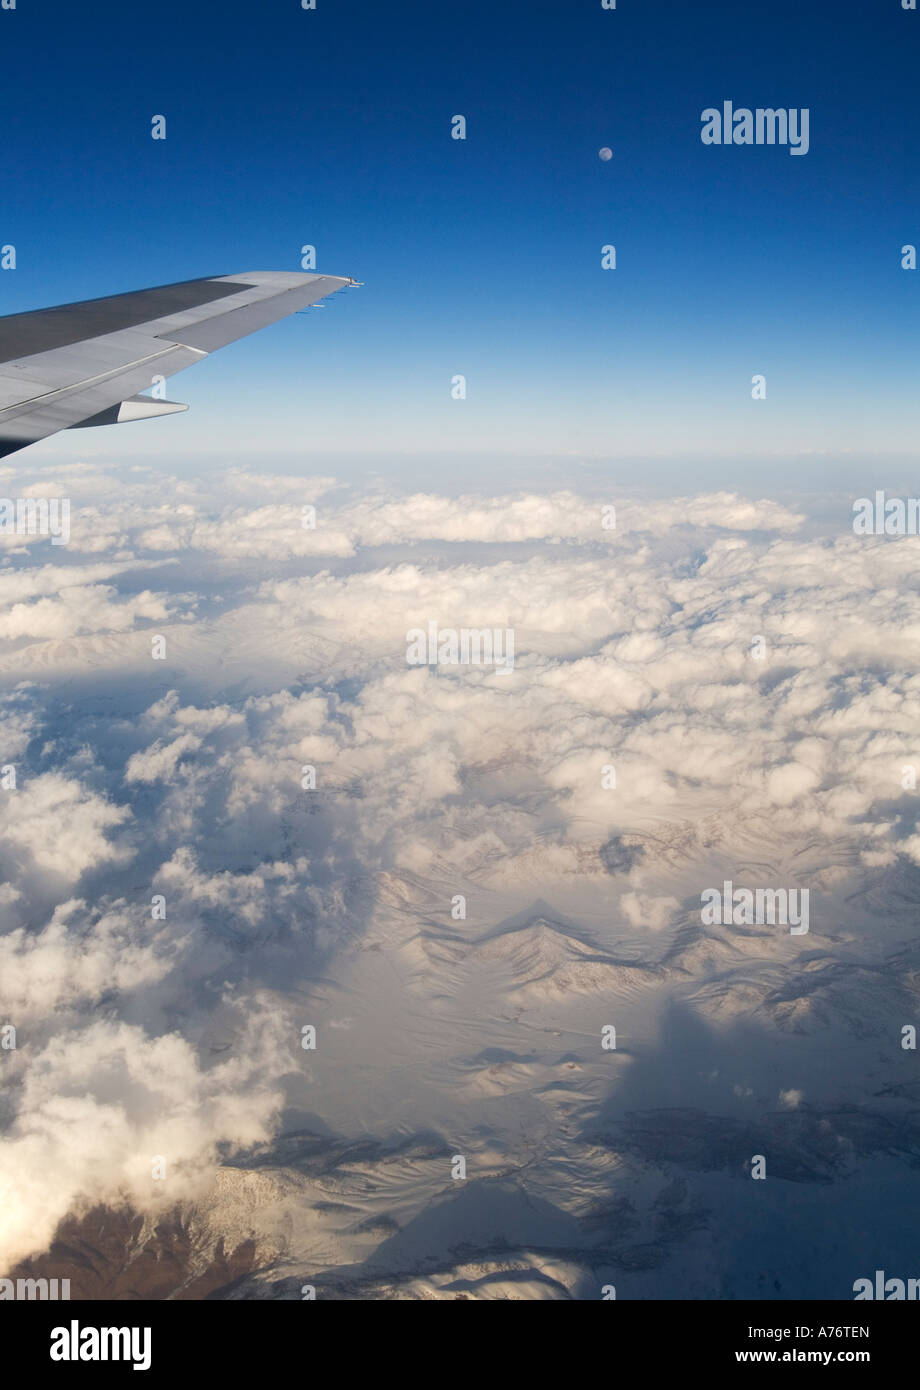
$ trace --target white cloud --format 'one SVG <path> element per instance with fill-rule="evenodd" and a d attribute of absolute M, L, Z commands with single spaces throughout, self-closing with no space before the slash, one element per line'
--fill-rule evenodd
<path fill-rule="evenodd" d="M 245 1019 L 245 1043 L 229 1059 L 203 1070 L 191 1045 L 176 1033 L 150 1038 L 137 1026 L 101 1020 L 74 1031 L 64 1031 L 33 1052 L 19 1079 L 17 1116 L 9 1133 L 0 1142 L 0 1250 L 7 1265 L 49 1243 L 61 1218 L 102 1201 L 129 1201 L 143 1209 L 157 1211 L 196 1191 L 214 1167 L 220 1142 L 245 1147 L 266 1139 L 282 1099 L 275 1078 L 281 1068 L 281 1043 L 270 1015 Z M 165 1161 L 165 1178 L 152 1176 L 156 1158 Z"/>
<path fill-rule="evenodd" d="M 653 897 L 631 892 L 623 895 L 620 901 L 620 906 L 633 926 L 646 928 L 651 931 L 659 931 L 670 924 L 674 914 L 680 907 L 679 901 L 671 896 Z"/>
<path fill-rule="evenodd" d="M 134 853 L 129 847 L 109 838 L 109 833 L 125 825 L 131 814 L 127 807 L 116 805 L 59 773 L 47 772 L 33 779 L 26 778 L 15 791 L 5 793 L 0 801 L 0 847 L 12 852 L 13 859 L 23 861 L 26 869 L 74 883 L 90 868 L 126 862 Z"/>

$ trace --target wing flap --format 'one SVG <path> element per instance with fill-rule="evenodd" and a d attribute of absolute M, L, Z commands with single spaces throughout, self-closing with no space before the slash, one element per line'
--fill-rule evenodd
<path fill-rule="evenodd" d="M 195 349 L 155 341 L 155 350 L 135 360 L 73 384 L 46 390 L 41 394 L 0 410 L 0 457 L 56 432 L 66 429 L 151 386 L 155 376 L 168 376 L 201 360 L 205 354 Z"/>

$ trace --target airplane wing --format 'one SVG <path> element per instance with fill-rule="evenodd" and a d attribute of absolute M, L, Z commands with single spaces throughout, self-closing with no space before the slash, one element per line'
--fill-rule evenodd
<path fill-rule="evenodd" d="M 136 394 L 153 386 L 157 377 L 164 378 L 195 364 L 213 351 L 357 282 L 343 277 L 285 272 L 251 272 L 184 282 L 57 307 L 0 317 L 0 458 L 59 431 L 82 426 L 115 423 L 183 410 L 187 406 Z"/>

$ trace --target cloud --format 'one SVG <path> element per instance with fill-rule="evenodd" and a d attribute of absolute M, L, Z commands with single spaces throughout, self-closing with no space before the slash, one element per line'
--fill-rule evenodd
<path fill-rule="evenodd" d="M 251 1146 L 267 1139 L 282 1099 L 275 1078 L 281 1068 L 281 1044 L 270 1014 L 245 1019 L 247 1045 L 227 1060 L 203 1070 L 193 1047 L 176 1032 L 151 1039 L 139 1027 L 102 1019 L 78 1030 L 66 1030 L 32 1052 L 21 1072 L 16 1117 L 9 1133 L 0 1142 L 0 1250 L 9 1263 L 48 1245 L 61 1218 L 104 1201 L 156 1212 L 199 1190 L 216 1163 L 219 1145 Z"/>
<path fill-rule="evenodd" d="M 102 911 L 88 907 L 84 900 L 72 899 L 55 908 L 49 923 L 37 933 L 21 927 L 0 936 L 0 976 L 3 980 L 3 1002 L 8 1015 L 19 1023 L 33 1015 L 46 1019 L 61 1009 L 97 1003 L 106 993 L 136 990 L 161 980 L 172 967 L 174 951 L 162 932 L 150 931 L 148 922 L 121 903 Z"/>
<path fill-rule="evenodd" d="M 129 758 L 125 771 L 125 780 L 129 782 L 152 782 L 171 777 L 175 772 L 182 755 L 201 746 L 201 738 L 191 733 L 184 733 L 167 744 L 158 743 L 150 748 L 134 754 Z"/>
<path fill-rule="evenodd" d="M 673 970 L 688 989 L 714 958 L 725 979 L 693 1000 L 701 1010 L 766 1009 L 790 938 L 758 938 L 750 979 L 731 975 L 739 946 L 698 936 L 700 891 L 723 880 L 813 885 L 812 931 L 844 930 L 836 905 L 920 864 L 917 794 L 905 784 L 904 766 L 920 767 L 920 608 L 911 547 L 823 533 L 781 503 L 724 494 L 660 501 L 616 497 L 616 529 L 603 529 L 603 502 L 567 491 L 464 497 L 342 489 L 332 480 L 245 474 L 181 480 L 134 472 L 121 481 L 88 467 L 63 479 L 76 499 L 73 553 L 105 556 L 89 564 L 32 550 L 0 571 L 3 637 L 32 643 L 4 657 L 3 764 L 16 763 L 17 789 L 0 791 L 0 854 L 8 883 L 0 898 L 0 965 L 5 1015 L 19 1022 L 23 1045 L 11 1056 L 8 1125 L 1 1147 L 0 1249 L 8 1261 L 48 1241 L 59 1218 L 84 1203 L 126 1199 L 149 1212 L 198 1192 L 226 1147 L 263 1143 L 274 1131 L 291 1061 L 293 1013 L 327 989 L 337 1012 L 336 1045 L 362 1046 L 362 1005 L 335 973 L 382 959 L 394 1000 L 437 982 L 432 1010 L 454 997 L 467 943 L 512 920 L 539 896 L 591 926 L 560 947 L 554 928 L 527 938 L 523 956 L 550 972 L 557 949 L 632 993 Z M 515 629 L 515 670 L 501 678 L 488 666 L 407 666 L 406 632 L 428 625 Z M 345 1130 L 355 1123 L 332 1064 L 315 1108 Z M 166 661 L 151 661 L 144 625 L 169 621 Z M 807 1004 L 794 999 L 796 1027 L 829 1006 L 818 988 Z M 374 993 L 374 1027 L 406 1030 Z M 462 928 L 449 914 L 456 893 L 468 902 Z M 167 1183 L 149 1175 L 158 1154 L 167 1156 Z M 302 528 L 302 506 L 317 505 L 316 530 Z M 788 1088 L 779 1103 L 794 1109 L 804 1092 Z M 608 932 L 605 956 L 584 944 Z"/>
<path fill-rule="evenodd" d="M 52 876 L 74 885 L 88 869 L 127 862 L 133 852 L 129 846 L 109 838 L 109 832 L 124 826 L 131 816 L 130 808 L 117 805 L 59 773 L 48 772 L 24 781 L 14 792 L 7 792 L 0 801 L 0 851 L 28 871 Z"/>
<path fill-rule="evenodd" d="M 659 931 L 671 923 L 674 914 L 680 907 L 679 901 L 672 896 L 654 897 L 645 896 L 634 892 L 624 894 L 620 901 L 620 907 L 634 927 L 645 927 L 651 931 Z"/>

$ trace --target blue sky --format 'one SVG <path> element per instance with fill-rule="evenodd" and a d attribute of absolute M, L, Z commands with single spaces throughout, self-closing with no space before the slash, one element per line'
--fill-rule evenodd
<path fill-rule="evenodd" d="M 920 241 L 920 154 L 914 137 L 920 18 L 893 0 L 825 5 L 773 0 L 768 7 L 620 0 L 614 12 L 594 3 L 435 4 L 318 0 L 316 12 L 285 2 L 52 8 L 21 0 L 16 11 L 0 11 L 3 185 L 0 242 L 16 244 L 18 269 L 0 274 L 0 311 L 5 313 L 208 274 L 298 267 L 301 244 L 316 244 L 319 269 L 364 280 L 364 288 L 229 348 L 170 384 L 170 396 L 193 403 L 182 419 L 48 442 L 47 450 L 307 453 L 506 455 L 668 460 L 911 455 L 918 432 L 916 337 L 920 273 L 900 269 L 901 244 Z M 728 99 L 737 106 L 809 107 L 811 150 L 802 158 L 781 147 L 704 147 L 699 113 Z M 468 400 L 450 400 L 453 374 L 468 377 Z M 767 400 L 751 402 L 752 374 L 767 376 Z M 600 269 L 602 244 L 617 245 L 617 270 Z M 167 116 L 167 141 L 150 139 L 152 115 Z M 466 142 L 449 138 L 455 112 L 468 119 Z"/>

